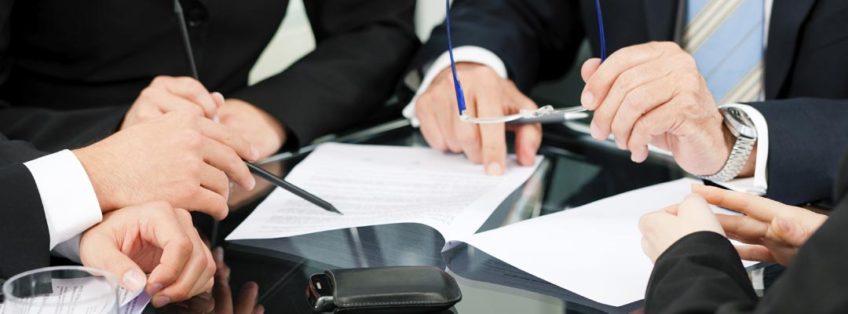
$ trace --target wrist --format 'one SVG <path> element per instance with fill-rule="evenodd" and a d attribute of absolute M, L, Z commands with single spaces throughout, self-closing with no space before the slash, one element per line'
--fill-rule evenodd
<path fill-rule="evenodd" d="M 757 146 L 755 141 L 752 150 L 741 172 L 736 176 L 739 178 L 750 177 L 754 175 L 755 169 L 756 160 L 757 152 Z M 722 131 L 725 139 L 726 155 L 727 156 L 726 160 L 729 160 L 733 147 L 737 141 L 737 137 L 733 135 L 726 124 L 722 124 Z"/>
<path fill-rule="evenodd" d="M 231 98 L 226 100 L 224 105 L 219 112 L 220 123 L 227 127 L 234 132 L 241 135 L 259 149 L 261 157 L 264 158 L 278 152 L 287 140 L 287 134 L 285 128 L 279 120 L 266 111 L 259 107 L 239 99 Z"/>
<path fill-rule="evenodd" d="M 106 162 L 95 150 L 91 145 L 87 147 L 78 149 L 72 151 L 82 165 L 90 181 L 98 200 L 101 211 L 106 213 L 119 207 L 112 198 L 115 192 L 110 184 L 108 175 L 103 175 L 104 173 L 108 174 L 108 170 L 104 172 L 101 168 Z"/>

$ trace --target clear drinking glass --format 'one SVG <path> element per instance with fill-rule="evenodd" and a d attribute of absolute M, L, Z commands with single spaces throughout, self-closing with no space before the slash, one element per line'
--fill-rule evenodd
<path fill-rule="evenodd" d="M 118 314 L 118 287 L 117 282 L 113 276 L 101 270 L 77 266 L 61 266 L 37 269 L 14 276 L 4 283 L 2 288 L 4 300 L 3 307 L 3 313 L 27 314 L 44 313 L 69 314 Z"/>

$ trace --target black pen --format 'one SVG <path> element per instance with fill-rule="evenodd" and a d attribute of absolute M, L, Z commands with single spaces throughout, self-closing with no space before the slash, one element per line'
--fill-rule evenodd
<path fill-rule="evenodd" d="M 341 212 L 328 202 L 296 186 L 250 162 L 244 162 L 252 173 L 280 188 L 284 189 L 309 202 L 318 206 L 327 211 L 343 215 Z M 192 73 L 193 78 L 200 81 L 194 56 L 182 7 L 178 0 L 174 0 L 174 11 L 177 17 L 179 24 L 185 52 L 188 64 Z"/>
<path fill-rule="evenodd" d="M 340 211 L 335 208 L 332 204 L 280 178 L 256 165 L 251 163 L 245 163 L 251 172 L 273 184 L 288 191 L 297 196 L 328 211 L 343 215 Z"/>

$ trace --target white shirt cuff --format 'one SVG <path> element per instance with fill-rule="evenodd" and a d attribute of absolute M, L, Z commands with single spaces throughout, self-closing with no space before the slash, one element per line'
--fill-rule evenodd
<path fill-rule="evenodd" d="M 473 46 L 463 46 L 454 49 L 454 58 L 455 62 L 471 62 L 481 64 L 489 67 L 495 71 L 500 77 L 507 78 L 508 74 L 504 63 L 496 54 L 484 48 Z M 419 96 L 428 89 L 435 77 L 445 69 L 451 66 L 449 52 L 445 52 L 434 61 L 428 68 L 424 70 L 426 73 L 418 88 L 415 96 L 407 106 L 403 109 L 403 116 L 410 120 L 412 125 L 416 127 L 420 125 L 415 112 L 415 106 Z"/>
<path fill-rule="evenodd" d="M 757 155 L 755 161 L 755 169 L 754 176 L 749 178 L 741 178 L 720 184 L 725 187 L 732 190 L 760 195 L 766 194 L 768 189 L 767 178 L 767 164 L 769 151 L 768 128 L 767 122 L 763 115 L 752 106 L 741 104 L 730 104 L 721 106 L 720 108 L 735 108 L 744 111 L 751 119 L 754 124 L 758 136 L 756 145 L 757 151 Z"/>
<path fill-rule="evenodd" d="M 49 233 L 51 250 L 61 243 L 71 239 L 102 220 L 102 215 L 96 193 L 83 166 L 72 152 L 67 149 L 59 152 L 24 163 L 33 176 L 41 198 Z"/>
<path fill-rule="evenodd" d="M 80 256 L 80 248 L 81 234 L 79 234 L 64 242 L 60 243 L 53 249 L 52 253 L 57 256 L 61 256 L 79 264 L 82 264 Z"/>

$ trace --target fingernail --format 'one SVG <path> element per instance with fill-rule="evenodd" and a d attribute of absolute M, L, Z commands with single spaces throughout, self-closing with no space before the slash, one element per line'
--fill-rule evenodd
<path fill-rule="evenodd" d="M 255 187 L 257 183 L 255 178 L 252 176 L 251 176 L 248 182 L 247 190 L 252 191 Z"/>
<path fill-rule="evenodd" d="M 142 273 L 136 270 L 131 270 L 133 271 L 126 272 L 123 277 L 122 280 L 124 287 L 129 290 L 134 292 L 143 289 L 146 283 L 146 276 Z"/>
<path fill-rule="evenodd" d="M 162 290 L 163 290 L 164 286 L 160 283 L 153 283 L 152 285 L 151 283 L 149 295 L 154 295 Z"/>
<path fill-rule="evenodd" d="M 170 297 L 164 296 L 156 296 L 153 300 L 153 305 L 158 308 L 166 305 L 170 303 L 171 301 Z"/>
<path fill-rule="evenodd" d="M 581 97 L 581 102 L 582 106 L 588 109 L 592 109 L 594 105 L 594 101 L 595 99 L 594 95 L 590 92 L 585 90 Z"/>
<path fill-rule="evenodd" d="M 218 105 L 220 106 L 224 104 L 225 100 L 224 96 L 219 92 L 214 92 L 213 95 L 218 101 Z"/>
<path fill-rule="evenodd" d="M 503 174 L 503 168 L 499 163 L 495 162 L 491 162 L 486 166 L 486 170 L 487 174 L 492 175 L 499 175 Z"/>

